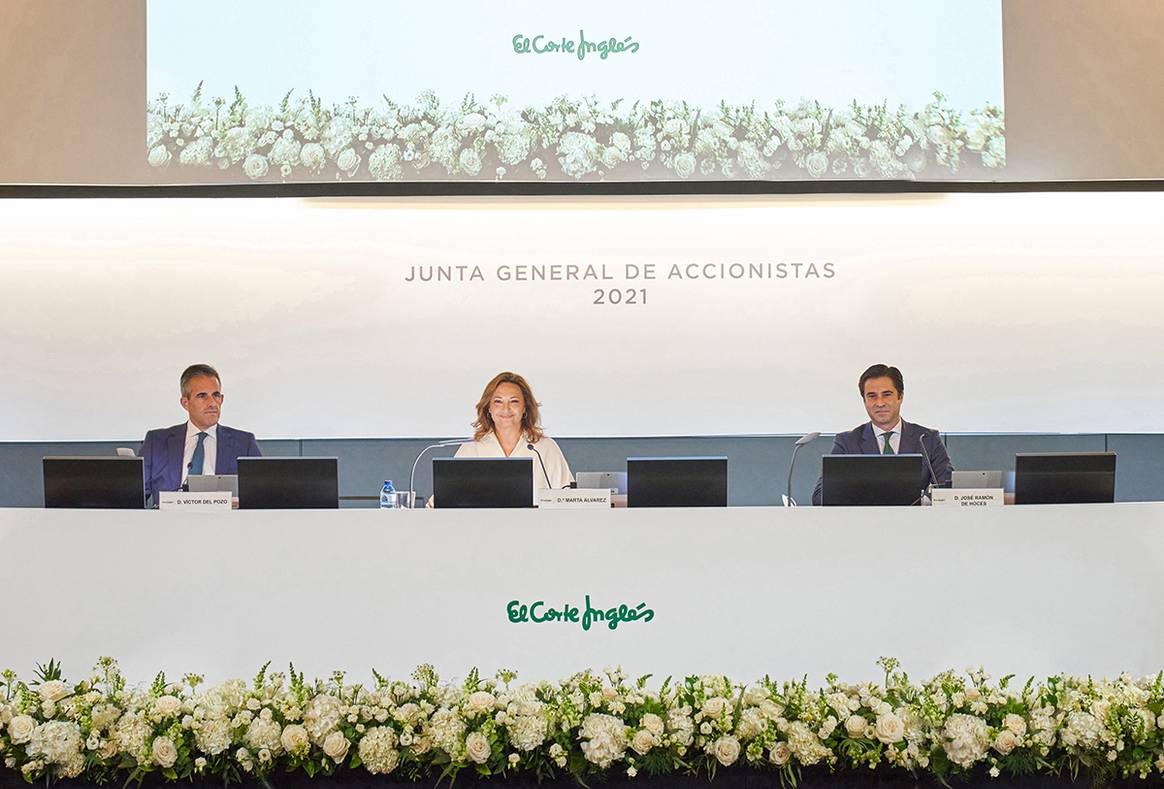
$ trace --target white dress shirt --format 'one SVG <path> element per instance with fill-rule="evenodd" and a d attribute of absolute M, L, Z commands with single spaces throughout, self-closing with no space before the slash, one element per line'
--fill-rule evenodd
<path fill-rule="evenodd" d="M 204 461 L 202 474 L 207 475 L 215 474 L 216 462 L 217 439 L 216 437 L 217 425 L 211 426 L 202 431 L 190 422 L 188 422 L 185 445 L 185 449 L 182 464 L 182 474 L 181 485 L 186 483 L 190 466 L 198 440 L 198 432 L 206 432 L 207 436 L 203 442 L 204 454 Z"/>
<path fill-rule="evenodd" d="M 547 436 L 533 444 L 545 465 L 545 473 L 536 454 L 527 448 L 527 440 L 524 435 L 512 452 L 508 457 L 532 457 L 533 487 L 535 502 L 537 491 L 548 488 L 561 489 L 573 482 L 574 478 L 564 456 L 556 442 Z M 466 458 L 502 458 L 506 456 L 494 433 L 490 432 L 477 441 L 462 444 L 456 453 L 455 457 Z M 547 475 L 550 482 L 547 486 Z"/>
<path fill-rule="evenodd" d="M 898 423 L 888 430 L 882 429 L 875 423 L 871 423 L 879 451 L 884 454 L 885 433 L 892 431 L 893 433 L 889 440 L 890 446 L 895 454 L 900 454 L 900 448 L 902 421 L 899 419 Z"/>

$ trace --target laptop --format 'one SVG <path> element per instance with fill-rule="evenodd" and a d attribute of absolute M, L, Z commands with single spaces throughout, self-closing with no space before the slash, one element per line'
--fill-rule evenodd
<path fill-rule="evenodd" d="M 238 475 L 221 475 L 215 474 L 213 475 L 190 475 L 187 479 L 187 488 L 188 492 L 203 493 L 230 492 L 234 497 L 238 498 Z"/>
<path fill-rule="evenodd" d="M 576 472 L 575 479 L 577 488 L 590 490 L 609 489 L 616 494 L 625 495 L 627 491 L 627 472 Z"/>
<path fill-rule="evenodd" d="M 145 509 L 143 459 L 136 457 L 58 457 L 43 457 L 44 507 L 53 508 Z"/>
<path fill-rule="evenodd" d="M 822 506 L 908 506 L 918 503 L 921 497 L 923 473 L 923 459 L 921 454 L 897 454 L 893 455 L 827 455 L 822 457 Z"/>
<path fill-rule="evenodd" d="M 511 457 L 507 458 L 433 458 L 433 507 L 441 509 L 466 508 L 533 508 L 533 457 Z"/>
<path fill-rule="evenodd" d="M 666 457 L 658 458 L 636 457 L 627 459 L 627 507 L 727 507 L 727 457 L 715 457 Z"/>
<path fill-rule="evenodd" d="M 1006 472 L 999 470 L 955 470 L 952 474 L 951 487 L 957 489 L 1000 489 L 1005 488 Z"/>
<path fill-rule="evenodd" d="M 334 457 L 243 457 L 238 459 L 238 492 L 240 509 L 337 509 L 339 505 L 338 486 L 338 459 Z"/>

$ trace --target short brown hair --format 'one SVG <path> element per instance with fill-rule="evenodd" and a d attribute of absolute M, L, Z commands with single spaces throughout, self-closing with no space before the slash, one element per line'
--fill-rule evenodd
<path fill-rule="evenodd" d="M 194 364 L 185 369 L 180 377 L 180 392 L 183 397 L 189 397 L 189 383 L 192 378 L 200 376 L 211 377 L 217 381 L 219 386 L 221 386 L 221 379 L 216 369 L 207 364 Z"/>
<path fill-rule="evenodd" d="M 544 437 L 540 422 L 540 417 L 538 404 L 527 381 L 517 373 L 506 371 L 498 374 L 486 385 L 476 407 L 477 419 L 471 424 L 475 431 L 473 439 L 478 440 L 496 428 L 489 410 L 489 404 L 498 386 L 504 383 L 511 383 L 520 389 L 524 400 L 524 411 L 522 419 L 522 428 L 527 441 L 535 443 Z"/>
<path fill-rule="evenodd" d="M 867 380 L 875 378 L 887 377 L 891 379 L 899 395 L 904 394 L 904 385 L 901 371 L 896 367 L 883 364 L 874 364 L 864 371 L 859 380 L 859 392 L 864 399 L 864 385 Z"/>

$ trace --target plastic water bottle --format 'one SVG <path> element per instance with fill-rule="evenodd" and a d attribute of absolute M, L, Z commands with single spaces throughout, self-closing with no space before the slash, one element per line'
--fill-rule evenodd
<path fill-rule="evenodd" d="M 380 509 L 393 509 L 397 507 L 396 496 L 396 492 L 392 480 L 385 480 L 380 496 Z"/>

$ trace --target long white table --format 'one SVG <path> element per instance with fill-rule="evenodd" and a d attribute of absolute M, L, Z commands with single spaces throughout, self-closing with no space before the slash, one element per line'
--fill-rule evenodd
<path fill-rule="evenodd" d="M 100 654 L 117 656 L 130 677 L 146 681 L 163 668 L 172 678 L 193 670 L 212 680 L 251 675 L 268 660 L 322 676 L 337 668 L 368 678 L 372 667 L 400 677 L 422 662 L 434 663 L 445 678 L 507 666 L 528 679 L 559 679 L 578 669 L 620 664 L 631 674 L 725 673 L 739 681 L 807 676 L 816 683 L 831 670 L 848 680 L 879 679 L 878 656 L 895 655 L 915 677 L 980 663 L 995 674 L 1147 674 L 1164 668 L 1164 503 L 995 508 L 973 511 L 940 508 L 545 511 L 240 511 L 220 514 L 0 509 L 0 665 L 30 676 L 36 661 L 63 659 L 68 677 L 80 677 Z M 579 607 L 579 622 L 510 622 L 510 601 Z M 582 628 L 585 595 L 596 610 L 625 605 L 645 615 L 610 629 L 604 621 Z"/>

